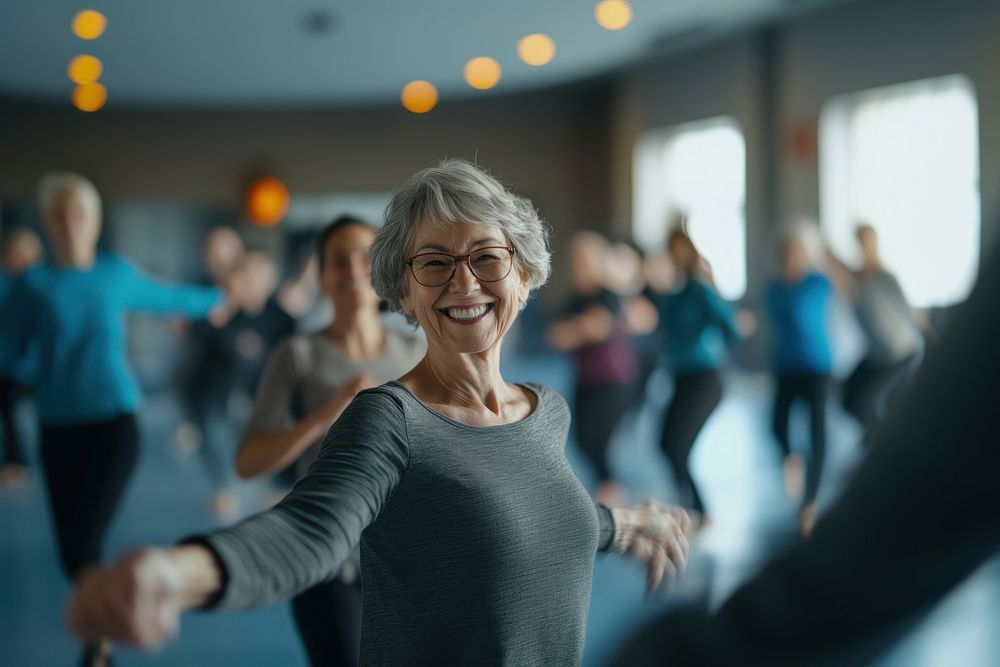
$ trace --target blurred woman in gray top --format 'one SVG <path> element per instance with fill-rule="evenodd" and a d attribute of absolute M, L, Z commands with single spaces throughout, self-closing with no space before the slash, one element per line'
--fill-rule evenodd
<path fill-rule="evenodd" d="M 405 336 L 383 326 L 379 297 L 372 288 L 369 250 L 376 230 L 358 218 L 343 215 L 326 226 L 319 234 L 316 247 L 321 291 L 327 296 L 335 318 L 326 328 L 316 332 L 291 336 L 276 346 L 269 359 L 256 394 L 254 408 L 236 458 L 236 470 L 244 479 L 274 473 L 292 465 L 300 479 L 317 456 L 323 436 L 359 391 L 392 380 L 414 367 L 424 355 L 425 345 L 420 335 Z M 355 548 L 336 576 L 295 596 L 292 602 L 293 617 L 311 664 L 331 666 L 357 665 L 360 641 L 361 599 L 358 552 Z"/>
<path fill-rule="evenodd" d="M 862 257 L 860 268 L 852 273 L 844 291 L 852 297 L 857 319 L 865 338 L 866 353 L 845 382 L 843 389 L 843 403 L 846 410 L 855 417 L 868 434 L 884 420 L 886 411 L 896 395 L 904 389 L 918 364 L 923 351 L 924 340 L 920 325 L 897 280 L 882 264 L 875 228 L 867 224 L 858 225 L 855 233 Z"/>
<path fill-rule="evenodd" d="M 373 285 L 380 296 L 423 328 L 429 349 L 418 365 L 398 380 L 358 394 L 332 426 L 310 471 L 277 507 L 235 525 L 171 548 L 137 550 L 109 568 L 91 568 L 75 591 L 70 612 L 71 625 L 82 638 L 105 637 L 147 646 L 162 644 L 176 629 L 180 611 L 194 607 L 242 609 L 284 599 L 333 576 L 355 545 L 361 543 L 364 605 L 361 647 L 362 664 L 579 665 L 596 551 L 631 552 L 647 564 L 650 589 L 685 563 L 690 518 L 681 510 L 650 503 L 630 509 L 595 506 L 564 457 L 570 415 L 565 400 L 543 385 L 507 383 L 500 374 L 501 342 L 533 289 L 542 285 L 551 271 L 546 229 L 530 202 L 509 192 L 491 176 L 464 160 L 449 160 L 414 175 L 395 194 L 371 249 Z"/>

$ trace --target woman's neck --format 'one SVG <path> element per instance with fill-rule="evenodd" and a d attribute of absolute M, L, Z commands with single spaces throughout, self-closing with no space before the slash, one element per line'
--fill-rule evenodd
<path fill-rule="evenodd" d="M 335 320 L 327 327 L 327 334 L 334 342 L 338 344 L 347 357 L 354 360 L 363 361 L 374 359 L 382 354 L 385 344 L 385 332 L 377 308 L 364 308 L 352 309 L 342 308 L 336 311 Z"/>
<path fill-rule="evenodd" d="M 411 388 L 418 397 L 428 403 L 447 406 L 494 419 L 504 417 L 506 405 L 517 397 L 512 396 L 511 387 L 504 380 L 500 372 L 500 358 L 499 345 L 488 351 L 470 354 L 438 353 L 431 347 L 423 360 L 413 371 L 403 378 L 404 384 Z"/>

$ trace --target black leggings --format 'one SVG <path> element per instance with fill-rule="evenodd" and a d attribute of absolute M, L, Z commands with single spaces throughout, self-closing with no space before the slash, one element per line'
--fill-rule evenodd
<path fill-rule="evenodd" d="M 575 393 L 573 417 L 575 437 L 581 449 L 592 465 L 600 482 L 611 481 L 612 477 L 607 461 L 607 451 L 614 432 L 622 418 L 632 405 L 633 395 L 632 385 L 611 383 L 609 384 L 577 384 Z"/>
<path fill-rule="evenodd" d="M 359 663 L 362 602 L 360 586 L 358 582 L 347 584 L 337 578 L 315 586 L 294 597 L 291 602 L 293 617 L 309 658 L 312 667 L 328 667 L 355 666 Z"/>
<path fill-rule="evenodd" d="M 100 560 L 103 538 L 126 488 L 128 480 L 137 460 L 139 437 L 134 415 L 126 414 L 109 421 L 75 425 L 43 426 L 41 434 L 41 461 L 46 483 L 60 559 L 67 576 L 73 581 L 83 568 Z"/>
<path fill-rule="evenodd" d="M 773 411 L 772 429 L 783 456 L 788 457 L 791 452 L 789 437 L 789 419 L 792 406 L 796 400 L 805 400 L 808 406 L 810 419 L 811 454 L 807 470 L 804 503 L 815 501 L 824 462 L 826 442 L 826 406 L 830 380 L 830 376 L 826 374 L 778 374 Z"/>
<path fill-rule="evenodd" d="M 14 380 L 8 378 L 0 379 L 0 427 L 2 427 L 2 441 L 3 448 L 0 454 L 0 467 L 8 464 L 27 465 L 23 434 L 17 422 L 17 410 L 18 404 L 27 399 L 31 391 L 25 386 Z"/>
<path fill-rule="evenodd" d="M 666 411 L 660 439 L 661 447 L 671 463 L 682 505 L 690 507 L 703 514 L 705 510 L 701 497 L 689 470 L 689 457 L 698 436 L 711 414 L 721 402 L 723 391 L 720 373 L 715 369 L 692 373 L 678 373 L 675 378 L 674 392 Z"/>
<path fill-rule="evenodd" d="M 917 363 L 918 355 L 914 354 L 896 363 L 878 363 L 866 358 L 861 361 L 844 383 L 842 400 L 844 408 L 859 422 L 867 434 L 884 421 L 887 412 L 899 394 L 903 392 L 911 379 Z"/>

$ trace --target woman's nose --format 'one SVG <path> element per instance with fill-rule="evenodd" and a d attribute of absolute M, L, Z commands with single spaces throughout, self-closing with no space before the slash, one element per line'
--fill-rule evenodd
<path fill-rule="evenodd" d="M 455 273 L 449 284 L 452 288 L 466 293 L 478 288 L 478 279 L 472 271 L 468 259 L 457 262 Z"/>

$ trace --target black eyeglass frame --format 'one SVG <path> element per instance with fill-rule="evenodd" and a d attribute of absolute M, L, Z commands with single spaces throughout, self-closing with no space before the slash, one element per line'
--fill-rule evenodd
<path fill-rule="evenodd" d="M 511 246 L 486 246 L 466 254 L 458 255 L 442 252 L 434 252 L 420 253 L 405 260 L 405 264 L 409 266 L 413 278 L 420 284 L 427 287 L 439 287 L 447 284 L 453 279 L 460 263 L 464 261 L 477 280 L 486 283 L 500 282 L 509 276 L 514 264 L 514 258 L 516 254 L 515 248 Z M 507 271 L 502 277 L 491 280 L 487 280 L 480 277 L 471 263 L 471 256 L 490 249 L 494 250 L 502 249 L 510 253 L 510 263 Z M 413 266 L 413 262 L 419 258 L 427 255 L 434 255 L 451 257 L 454 262 L 451 273 L 446 280 L 437 284 L 429 285 L 420 281 Z"/>

